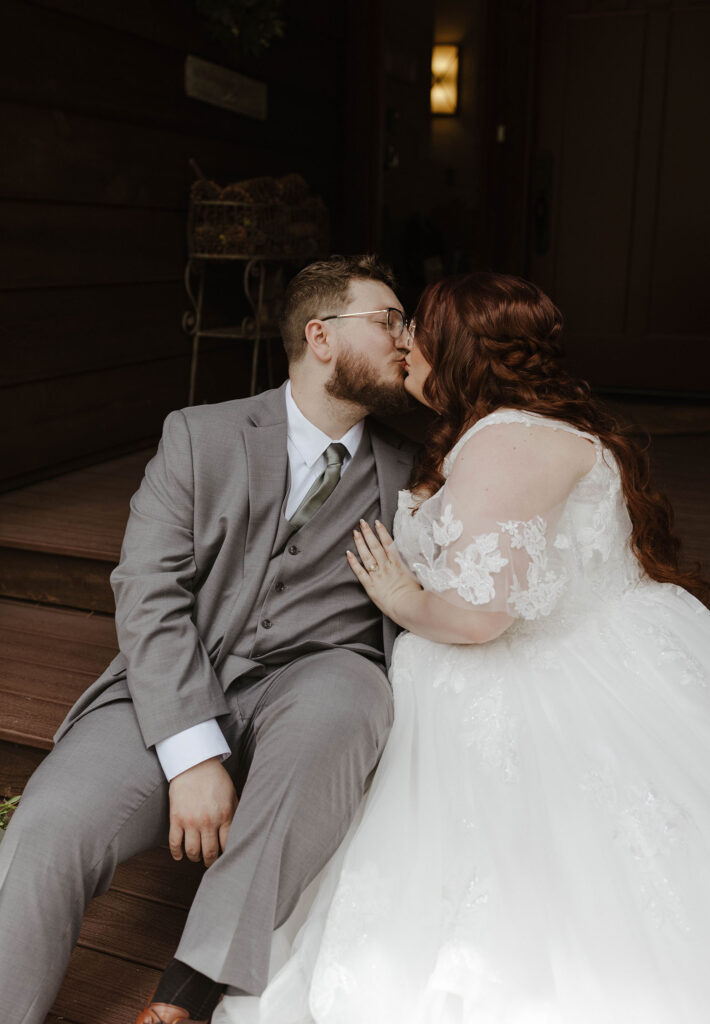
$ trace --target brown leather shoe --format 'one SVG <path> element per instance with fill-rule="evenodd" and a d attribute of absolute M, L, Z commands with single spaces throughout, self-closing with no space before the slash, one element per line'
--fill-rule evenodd
<path fill-rule="evenodd" d="M 189 1012 L 181 1007 L 169 1004 L 151 1002 L 141 1011 L 135 1024 L 208 1024 L 208 1021 L 196 1021 L 189 1016 Z"/>

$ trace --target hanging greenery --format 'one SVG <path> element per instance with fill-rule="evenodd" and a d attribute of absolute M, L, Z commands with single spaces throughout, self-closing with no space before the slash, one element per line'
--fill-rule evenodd
<path fill-rule="evenodd" d="M 212 34 L 228 46 L 234 54 L 258 57 L 269 47 L 274 39 L 283 37 L 284 31 L 284 21 L 282 16 L 283 0 L 195 0 L 197 10 L 207 19 Z"/>

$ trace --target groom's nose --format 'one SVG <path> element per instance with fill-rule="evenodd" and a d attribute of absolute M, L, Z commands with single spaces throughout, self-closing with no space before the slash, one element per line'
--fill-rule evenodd
<path fill-rule="evenodd" d="M 394 340 L 394 345 L 398 351 L 406 353 L 410 351 L 412 346 L 412 338 L 409 327 L 406 323 L 399 338 Z"/>

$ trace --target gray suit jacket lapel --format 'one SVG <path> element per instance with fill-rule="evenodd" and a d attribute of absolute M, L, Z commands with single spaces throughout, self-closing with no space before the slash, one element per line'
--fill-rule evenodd
<path fill-rule="evenodd" d="M 251 421 L 243 431 L 247 462 L 247 479 L 244 483 L 248 490 L 249 503 L 247 520 L 243 579 L 230 613 L 229 624 L 222 642 L 218 663 L 231 652 L 249 609 L 256 598 L 267 570 L 280 520 L 280 511 L 288 479 L 287 426 L 284 386 L 276 391 L 267 393 L 262 404 L 251 416 Z"/>

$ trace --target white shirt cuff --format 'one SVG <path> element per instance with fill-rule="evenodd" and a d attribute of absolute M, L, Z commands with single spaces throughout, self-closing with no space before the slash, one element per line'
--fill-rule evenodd
<path fill-rule="evenodd" d="M 169 782 L 177 775 L 210 758 L 217 756 L 223 761 L 230 756 L 231 751 L 216 720 L 211 719 L 198 724 L 156 743 L 155 749 L 166 778 Z"/>

